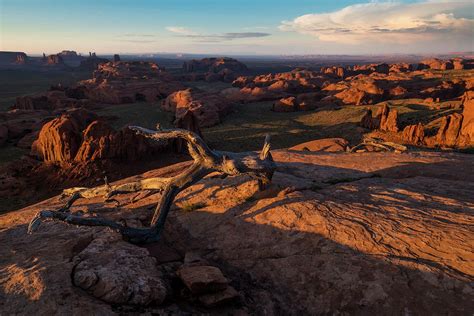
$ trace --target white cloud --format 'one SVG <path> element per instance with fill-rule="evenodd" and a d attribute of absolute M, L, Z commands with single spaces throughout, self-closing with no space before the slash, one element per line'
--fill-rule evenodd
<path fill-rule="evenodd" d="M 217 42 L 228 41 L 238 39 L 253 38 L 257 38 L 269 36 L 272 34 L 261 32 L 233 32 L 214 34 L 204 34 L 195 32 L 185 27 L 173 26 L 170 26 L 165 29 L 178 35 L 178 36 L 192 39 L 198 42 Z"/>
<path fill-rule="evenodd" d="M 199 34 L 195 32 L 189 29 L 189 28 L 177 26 L 169 26 L 165 29 L 171 32 L 176 33 L 181 35 L 192 36 L 197 35 Z"/>
<path fill-rule="evenodd" d="M 398 2 L 373 2 L 349 6 L 334 12 L 315 14 L 308 14 L 298 17 L 291 21 L 283 21 L 278 28 L 283 31 L 293 31 L 304 34 L 312 35 L 322 41 L 328 41 L 346 44 L 359 44 L 379 42 L 385 42 L 408 43 L 420 41 L 431 41 L 451 37 L 463 38 L 471 42 L 474 35 L 474 1 L 448 1 L 438 0 L 436 1 L 425 1 L 409 4 Z"/>

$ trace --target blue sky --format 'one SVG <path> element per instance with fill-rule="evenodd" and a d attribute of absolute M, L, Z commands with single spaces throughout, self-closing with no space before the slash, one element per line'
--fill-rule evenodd
<path fill-rule="evenodd" d="M 49 0 L 0 0 L 0 50 L 19 50 L 32 54 L 41 52 L 52 53 L 65 49 L 72 49 L 81 52 L 95 51 L 99 53 L 137 53 L 174 52 L 226 54 L 327 54 L 431 53 L 473 50 L 474 1 L 427 0 L 423 1 L 380 1 L 252 0 L 231 1 L 223 0 L 134 0 L 57 1 Z"/>

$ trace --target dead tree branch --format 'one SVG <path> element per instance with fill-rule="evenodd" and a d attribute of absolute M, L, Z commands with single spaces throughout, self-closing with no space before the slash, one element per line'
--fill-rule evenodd
<path fill-rule="evenodd" d="M 152 130 L 136 126 L 130 126 L 132 130 L 148 138 L 156 140 L 174 139 L 179 138 L 185 140 L 190 154 L 194 162 L 187 170 L 176 176 L 168 178 L 150 178 L 128 183 L 116 185 L 105 185 L 93 188 L 86 188 L 82 187 L 63 190 L 63 196 L 68 198 L 64 206 L 56 210 L 45 210 L 38 212 L 31 222 L 28 229 L 29 233 L 35 231 L 43 220 L 56 220 L 75 225 L 86 226 L 102 226 L 109 227 L 121 233 L 125 238 L 134 243 L 143 243 L 157 241 L 163 229 L 172 204 L 178 193 L 197 182 L 209 174 L 216 171 L 229 176 L 247 174 L 258 180 L 259 186 L 262 190 L 271 180 L 276 167 L 270 152 L 270 136 L 266 137 L 262 151 L 258 153 L 252 152 L 236 153 L 211 150 L 201 137 L 190 131 L 182 129 Z M 128 227 L 108 219 L 71 214 L 70 208 L 77 199 L 84 198 L 90 198 L 100 196 L 108 199 L 117 194 L 142 191 L 143 190 L 162 192 L 151 221 L 149 228 L 138 228 Z"/>
<path fill-rule="evenodd" d="M 365 149 L 368 147 L 372 147 L 377 148 L 383 151 L 388 151 L 403 152 L 407 150 L 407 147 L 403 145 L 391 142 L 387 142 L 380 139 L 374 138 L 366 138 L 359 144 L 353 147 L 348 151 L 352 153 L 359 151 L 358 150 L 368 151 Z"/>

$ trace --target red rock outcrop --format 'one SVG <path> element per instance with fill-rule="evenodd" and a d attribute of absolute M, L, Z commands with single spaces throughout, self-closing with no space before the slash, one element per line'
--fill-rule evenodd
<path fill-rule="evenodd" d="M 46 162 L 57 163 L 83 162 L 87 163 L 99 160 L 121 160 L 132 161 L 141 159 L 160 150 L 159 146 L 151 143 L 146 139 L 127 128 L 119 131 L 114 130 L 102 121 L 98 121 L 96 114 L 82 110 L 76 110 L 63 115 L 51 121 L 44 125 L 40 132 L 37 140 L 33 143 L 31 154 Z"/>
<path fill-rule="evenodd" d="M 397 63 L 395 64 L 391 64 L 390 67 L 389 72 L 399 73 L 403 73 L 413 71 L 413 67 L 414 68 L 411 64 L 405 63 Z"/>
<path fill-rule="evenodd" d="M 85 90 L 80 87 L 75 88 L 51 89 L 49 91 L 43 92 L 33 95 L 23 96 L 17 97 L 15 103 L 12 107 L 13 109 L 28 110 L 55 110 L 65 108 L 75 108 L 88 107 L 92 105 L 91 100 L 87 99 L 84 93 Z"/>
<path fill-rule="evenodd" d="M 344 67 L 340 67 L 335 66 L 331 67 L 322 67 L 320 71 L 321 73 L 326 74 L 332 75 L 339 78 L 343 78 L 347 75 L 347 71 Z"/>
<path fill-rule="evenodd" d="M 319 72 L 301 69 L 296 69 L 289 72 L 263 75 L 246 77 L 240 77 L 233 82 L 233 86 L 240 88 L 240 91 L 234 89 L 223 92 L 230 99 L 243 102 L 254 102 L 280 99 L 304 93 L 313 93 L 321 90 L 321 88 L 327 81 L 335 81 L 335 79 Z"/>
<path fill-rule="evenodd" d="M 58 162 L 73 161 L 77 152 L 80 147 L 82 142 L 81 135 L 82 131 L 86 126 L 97 118 L 96 114 L 82 110 L 77 110 L 64 114 L 59 117 L 52 120 L 43 126 L 36 141 L 32 144 L 32 155 L 36 156 L 40 159 L 46 162 Z"/>
<path fill-rule="evenodd" d="M 372 118 L 372 111 L 368 108 L 366 114 L 362 118 L 359 124 L 363 127 L 369 129 L 375 129 L 383 131 L 394 132 L 394 133 L 398 132 L 399 128 L 398 117 L 398 110 L 390 109 L 385 103 L 379 107 L 376 116 Z"/>
<path fill-rule="evenodd" d="M 390 89 L 389 92 L 391 98 L 397 99 L 401 99 L 406 98 L 408 94 L 408 90 L 405 88 L 401 86 L 397 86 L 395 87 Z"/>
<path fill-rule="evenodd" d="M 396 133 L 399 129 L 398 124 L 398 111 L 393 109 L 390 109 L 385 103 L 383 106 L 379 108 L 377 115 L 377 117 L 380 117 L 380 124 L 379 129 L 383 131 L 387 131 Z"/>
<path fill-rule="evenodd" d="M 455 145 L 461 129 L 463 118 L 462 114 L 455 113 L 444 117 L 443 118 L 441 125 L 436 136 L 437 144 L 451 147 Z"/>
<path fill-rule="evenodd" d="M 93 74 L 93 78 L 79 82 L 79 85 L 84 87 L 86 97 L 91 100 L 102 103 L 118 104 L 123 103 L 131 103 L 139 101 L 144 101 L 153 102 L 163 98 L 174 92 L 183 88 L 182 84 L 176 81 L 160 67 L 157 64 L 149 62 L 127 62 L 120 61 L 99 64 L 97 69 Z"/>
<path fill-rule="evenodd" d="M 361 127 L 366 128 L 372 130 L 378 129 L 380 125 L 380 119 L 376 117 L 374 119 L 373 114 L 371 109 L 367 109 L 359 124 Z"/>
<path fill-rule="evenodd" d="M 25 228 L 37 211 L 60 208 L 64 202 L 57 196 L 25 208 L 0 215 L 0 271 L 1 313 L 25 315 L 95 315 L 110 315 L 128 312 L 173 315 L 211 313 L 230 315 L 330 315 L 334 314 L 391 315 L 465 315 L 472 310 L 474 263 L 471 259 L 473 238 L 471 208 L 474 174 L 465 171 L 474 169 L 472 156 L 463 154 L 419 151 L 403 153 L 311 153 L 280 150 L 272 153 L 278 166 L 270 187 L 259 196 L 257 181 L 246 177 L 207 177 L 178 196 L 176 211 L 170 214 L 162 241 L 142 247 L 125 243 L 118 234 L 99 227 L 80 227 L 46 220 L 34 235 L 25 234 Z M 182 253 L 196 252 L 222 271 L 223 276 L 242 294 L 241 305 L 225 305 L 211 312 L 194 302 L 202 302 L 191 295 L 188 287 L 177 280 L 175 274 L 181 265 Z M 138 201 L 130 199 L 130 193 L 113 196 L 118 202 L 110 205 L 101 198 L 81 199 L 71 211 L 73 215 L 109 217 L 125 223 L 148 223 L 151 213 L 149 206 L 156 203 L 157 195 L 144 196 Z M 126 182 L 178 174 L 188 165 L 182 163 L 129 178 Z M 195 288 L 197 281 L 206 288 L 210 279 L 194 272 L 190 288 Z M 206 201 L 206 207 L 192 211 L 180 211 L 179 206 Z M 145 305 L 155 298 L 158 304 L 166 294 L 169 301 L 162 305 Z"/>
<path fill-rule="evenodd" d="M 208 127 L 218 124 L 225 115 L 228 114 L 233 104 L 229 100 L 218 95 L 204 92 L 197 89 L 193 89 L 189 88 L 189 89 L 178 91 L 171 94 L 164 100 L 162 102 L 162 109 L 170 112 L 174 112 L 177 120 L 183 118 L 190 110 L 197 119 L 200 127 Z"/>
<path fill-rule="evenodd" d="M 276 112 L 293 112 L 298 110 L 298 105 L 295 97 L 290 97 L 286 98 L 283 98 L 274 103 L 272 107 L 272 110 Z"/>
<path fill-rule="evenodd" d="M 415 125 L 409 125 L 404 128 L 402 134 L 402 139 L 406 142 L 412 144 L 419 145 L 423 144 L 424 138 L 425 136 L 423 124 L 419 123 Z"/>
<path fill-rule="evenodd" d="M 328 106 L 333 103 L 330 101 L 323 100 L 324 94 L 320 92 L 313 92 L 311 93 L 305 93 L 297 94 L 296 97 L 294 96 L 283 98 L 275 102 L 272 107 L 272 110 L 276 112 L 283 112 L 306 111 L 313 110 L 319 107 Z"/>
<path fill-rule="evenodd" d="M 198 118 L 196 116 L 192 111 L 188 111 L 175 120 L 174 124 L 176 128 L 186 129 L 191 131 L 203 138 L 200 127 Z M 187 148 L 186 141 L 180 139 L 176 139 L 174 145 L 175 143 L 175 148 L 177 152 L 186 152 Z"/>
<path fill-rule="evenodd" d="M 462 114 L 463 116 L 463 120 L 461 130 L 461 134 L 470 139 L 470 142 L 474 143 L 474 91 L 468 91 L 463 97 L 463 110 Z"/>
<path fill-rule="evenodd" d="M 388 64 L 384 63 L 380 63 L 380 64 L 357 65 L 355 65 L 351 70 L 357 74 L 369 74 L 374 72 L 388 74 L 390 70 L 390 66 Z"/>
<path fill-rule="evenodd" d="M 470 69 L 474 68 L 474 59 L 456 58 L 449 60 L 441 60 L 437 58 L 431 58 L 433 59 L 424 60 L 419 63 L 418 69 L 422 69 L 445 70 L 449 70 L 456 69 L 454 70 Z"/>
<path fill-rule="evenodd" d="M 430 59 L 421 61 L 420 65 L 424 65 L 420 67 L 422 68 L 426 68 L 436 70 L 445 70 L 454 69 L 453 63 L 450 61 L 445 61 L 435 58 Z"/>

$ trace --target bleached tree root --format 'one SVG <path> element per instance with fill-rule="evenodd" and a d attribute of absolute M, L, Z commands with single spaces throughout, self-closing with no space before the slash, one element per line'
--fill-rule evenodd
<path fill-rule="evenodd" d="M 194 161 L 192 165 L 182 173 L 170 178 L 150 178 L 128 183 L 110 186 L 107 182 L 105 185 L 93 188 L 71 188 L 63 191 L 63 196 L 68 198 L 64 206 L 56 210 L 45 210 L 38 212 L 29 225 L 27 232 L 31 233 L 37 229 L 43 220 L 53 220 L 62 221 L 70 224 L 84 226 L 100 226 L 109 227 L 119 232 L 129 241 L 135 243 L 144 243 L 157 241 L 163 229 L 172 204 L 178 193 L 200 180 L 209 174 L 216 171 L 229 176 L 247 174 L 258 180 L 259 186 L 262 190 L 271 180 L 276 167 L 270 152 L 270 136 L 266 137 L 262 151 L 258 154 L 254 152 L 235 153 L 211 150 L 203 140 L 193 132 L 182 129 L 159 130 L 155 131 L 132 125 L 131 129 L 146 137 L 157 140 L 180 138 L 187 142 L 188 150 Z M 117 194 L 142 191 L 145 190 L 162 192 L 151 221 L 149 228 L 138 228 L 128 227 L 114 221 L 97 217 L 86 217 L 70 213 L 70 208 L 77 199 L 101 196 L 108 199 Z"/>
<path fill-rule="evenodd" d="M 386 142 L 382 140 L 373 138 L 368 138 L 366 139 L 365 139 L 359 144 L 353 147 L 348 151 L 352 153 L 359 151 L 357 150 L 362 150 L 367 151 L 363 149 L 369 147 L 374 147 L 379 149 L 383 151 L 388 151 L 403 152 L 407 150 L 407 147 L 403 145 L 391 142 Z"/>

